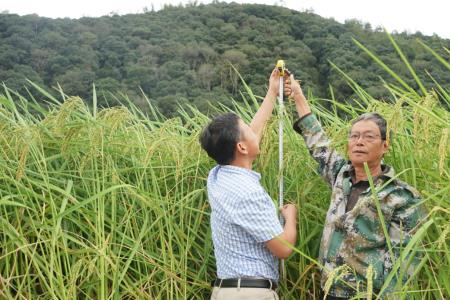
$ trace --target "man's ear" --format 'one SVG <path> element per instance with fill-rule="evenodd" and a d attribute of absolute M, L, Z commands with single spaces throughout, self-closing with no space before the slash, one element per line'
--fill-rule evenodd
<path fill-rule="evenodd" d="M 248 154 L 247 145 L 243 142 L 238 142 L 236 145 L 236 151 L 239 153 L 244 154 Z"/>
<path fill-rule="evenodd" d="M 383 155 L 387 153 L 389 149 L 389 144 L 387 140 L 384 140 L 383 143 Z"/>

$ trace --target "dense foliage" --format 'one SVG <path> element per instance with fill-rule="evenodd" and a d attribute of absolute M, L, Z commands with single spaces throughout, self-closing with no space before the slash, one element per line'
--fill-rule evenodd
<path fill-rule="evenodd" d="M 210 210 L 205 189 L 207 173 L 214 164 L 200 148 L 197 136 L 210 118 L 194 107 L 179 111 L 176 118 L 168 119 L 160 115 L 151 103 L 143 111 L 124 98 L 129 108 L 122 106 L 98 109 L 95 89 L 91 106 L 78 97 L 53 96 L 33 83 L 33 90 L 47 103 L 43 106 L 32 97 L 22 97 L 6 87 L 0 92 L 0 299 L 207 299 L 210 293 L 209 281 L 216 276 L 209 221 Z M 393 299 L 450 299 L 450 195 L 449 91 L 437 82 L 429 91 L 419 79 L 414 82 L 420 87 L 415 89 L 370 52 L 363 50 L 399 83 L 384 86 L 394 101 L 378 101 L 345 73 L 340 74 L 356 94 L 355 101 L 351 104 L 309 97 L 314 112 L 319 117 L 335 148 L 344 153 L 350 123 L 338 115 L 337 110 L 346 112 L 346 117 L 353 118 L 366 111 L 378 111 L 388 120 L 390 149 L 384 161 L 396 169 L 398 178 L 411 184 L 419 190 L 428 214 L 393 266 L 403 275 L 402 262 L 408 262 L 408 255 L 419 252 L 420 262 L 412 277 L 404 284 L 400 281 Z M 317 164 L 310 156 L 301 137 L 289 125 L 284 130 L 285 201 L 298 205 L 298 239 L 294 254 L 286 260 L 286 275 L 280 283 L 280 299 L 310 299 L 319 294 L 319 265 L 316 261 L 320 238 L 330 197 L 330 190 L 316 172 Z M 254 169 L 262 174 L 261 182 L 273 199 L 277 199 L 279 173 L 278 169 L 277 118 L 273 117 L 268 125 Z M 258 100 L 244 82 L 245 99 L 242 103 L 234 102 L 232 109 L 248 122 L 258 108 Z M 428 48 L 431 55 L 449 71 L 450 65 L 444 59 Z M 404 54 L 392 40 L 405 66 L 410 66 Z M 292 124 L 291 113 L 277 115 L 285 118 L 286 125 Z M 410 68 L 411 76 L 419 78 L 419 74 Z M 222 106 L 216 111 L 226 111 L 227 107 Z M 384 288 L 393 277 L 388 276 Z M 286 105 L 288 113 L 294 107 Z"/>
<path fill-rule="evenodd" d="M 208 101 L 230 104 L 230 95 L 239 100 L 240 82 L 230 63 L 237 68 L 256 94 L 264 94 L 266 79 L 277 58 L 286 59 L 289 67 L 316 96 L 330 98 L 332 94 L 340 101 L 352 102 L 356 95 L 341 76 L 332 70 L 329 60 L 339 66 L 376 98 L 391 97 L 381 87 L 379 75 L 389 81 L 385 71 L 377 67 L 373 60 L 356 46 L 352 38 L 357 39 L 377 54 L 410 85 L 417 89 L 416 81 L 409 75 L 408 70 L 398 59 L 394 49 L 381 28 L 374 28 L 353 20 L 342 24 L 309 12 L 299 12 L 276 6 L 228 4 L 216 2 L 209 5 L 167 6 L 160 11 L 150 11 L 140 14 L 120 16 L 114 15 L 97 18 L 65 19 L 50 19 L 32 15 L 24 16 L 0 14 L 0 79 L 10 88 L 26 95 L 26 85 L 25 77 L 49 90 L 60 85 L 66 94 L 80 96 L 88 101 L 92 99 L 91 88 L 94 82 L 99 93 L 98 104 L 115 103 L 115 97 L 108 97 L 107 93 L 126 93 L 134 103 L 142 107 L 144 100 L 140 88 L 164 114 L 171 115 L 176 111 L 177 103 L 194 105 L 202 111 L 206 111 Z M 416 39 L 422 40 L 431 48 L 443 55 L 450 46 L 450 40 L 420 34 L 397 33 L 394 37 L 419 75 L 426 88 L 430 88 L 434 78 L 445 87 L 449 85 L 450 75 Z"/>
<path fill-rule="evenodd" d="M 6 91 L 0 98 L 0 280 L 0 299 L 207 299 L 210 293 L 209 283 L 216 275 L 209 221 L 210 210 L 205 189 L 207 173 L 214 164 L 199 147 L 198 134 L 209 118 L 195 109 L 187 113 L 180 110 L 180 117 L 167 120 L 155 114 L 145 118 L 136 108 L 131 111 L 121 106 L 99 110 L 89 107 L 78 97 L 67 98 L 63 103 L 47 95 L 43 97 L 52 104 L 41 108 Z M 420 251 L 421 262 L 412 280 L 400 287 L 394 299 L 448 299 L 450 288 L 450 250 L 449 198 L 450 188 L 448 128 L 449 112 L 439 104 L 435 92 L 422 96 L 403 91 L 396 103 L 379 102 L 368 96 L 358 99 L 366 108 L 342 107 L 353 118 L 363 111 L 377 110 L 385 116 L 395 134 L 386 161 L 398 171 L 399 178 L 412 184 L 420 190 L 429 213 L 417 234 L 403 252 Z M 281 281 L 280 299 L 306 299 L 319 293 L 319 268 L 316 261 L 323 224 L 331 192 L 315 171 L 317 164 L 310 157 L 301 137 L 287 125 L 285 132 L 285 201 L 298 205 L 299 236 L 295 252 L 286 262 L 286 277 Z M 278 173 L 277 120 L 273 119 L 267 130 L 255 169 L 262 173 L 262 182 L 272 197 L 276 200 Z M 342 151 L 349 124 L 321 105 L 321 101 L 310 99 L 314 109 L 337 147 Z M 235 109 L 247 122 L 257 108 L 256 99 L 248 99 L 244 106 L 237 103 Z M 31 114 L 30 109 L 40 112 Z"/>

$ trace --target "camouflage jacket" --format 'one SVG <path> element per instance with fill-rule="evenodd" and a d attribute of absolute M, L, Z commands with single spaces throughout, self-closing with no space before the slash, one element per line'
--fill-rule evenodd
<path fill-rule="evenodd" d="M 391 252 L 388 245 L 377 210 L 377 205 L 370 187 L 361 193 L 354 208 L 346 212 L 347 200 L 352 188 L 351 174 L 354 170 L 350 162 L 334 150 L 329 148 L 329 141 L 315 116 L 310 114 L 297 121 L 294 125 L 294 129 L 302 135 L 312 156 L 319 164 L 318 172 L 332 188 L 331 202 L 326 217 L 319 253 L 319 261 L 323 266 L 321 282 L 322 289 L 332 296 L 339 297 L 351 297 L 360 292 L 364 292 L 373 289 L 374 293 L 382 287 L 402 249 L 409 241 L 423 215 L 422 211 L 418 204 L 420 200 L 418 192 L 407 184 L 394 178 L 393 169 L 387 167 L 389 171 L 376 178 L 374 183 L 375 189 L 391 244 Z M 417 260 L 417 256 L 408 267 L 405 259 L 406 276 L 410 275 Z M 385 292 L 390 292 L 398 280 L 395 275 Z M 368 282 L 367 277 L 373 278 Z"/>

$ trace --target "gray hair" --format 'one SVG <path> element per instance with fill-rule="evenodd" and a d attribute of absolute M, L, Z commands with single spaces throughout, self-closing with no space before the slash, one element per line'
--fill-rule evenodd
<path fill-rule="evenodd" d="M 373 113 L 365 113 L 361 115 L 356 119 L 352 122 L 352 126 L 357 123 L 361 121 L 371 121 L 375 123 L 378 127 L 380 131 L 381 138 L 382 140 L 386 140 L 387 128 L 387 122 L 380 114 L 371 112 Z"/>

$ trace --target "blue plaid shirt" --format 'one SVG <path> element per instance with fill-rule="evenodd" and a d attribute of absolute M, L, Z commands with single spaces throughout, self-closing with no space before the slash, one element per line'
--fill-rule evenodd
<path fill-rule="evenodd" d="M 265 247 L 265 242 L 270 240 L 282 233 L 283 229 L 278 219 L 276 209 L 270 197 L 261 185 L 259 173 L 243 168 L 228 165 L 224 166 L 218 165 L 210 171 L 207 182 L 208 196 L 212 211 L 211 216 L 211 224 L 218 278 L 261 277 L 278 281 L 279 276 L 278 269 L 278 259 Z"/>

